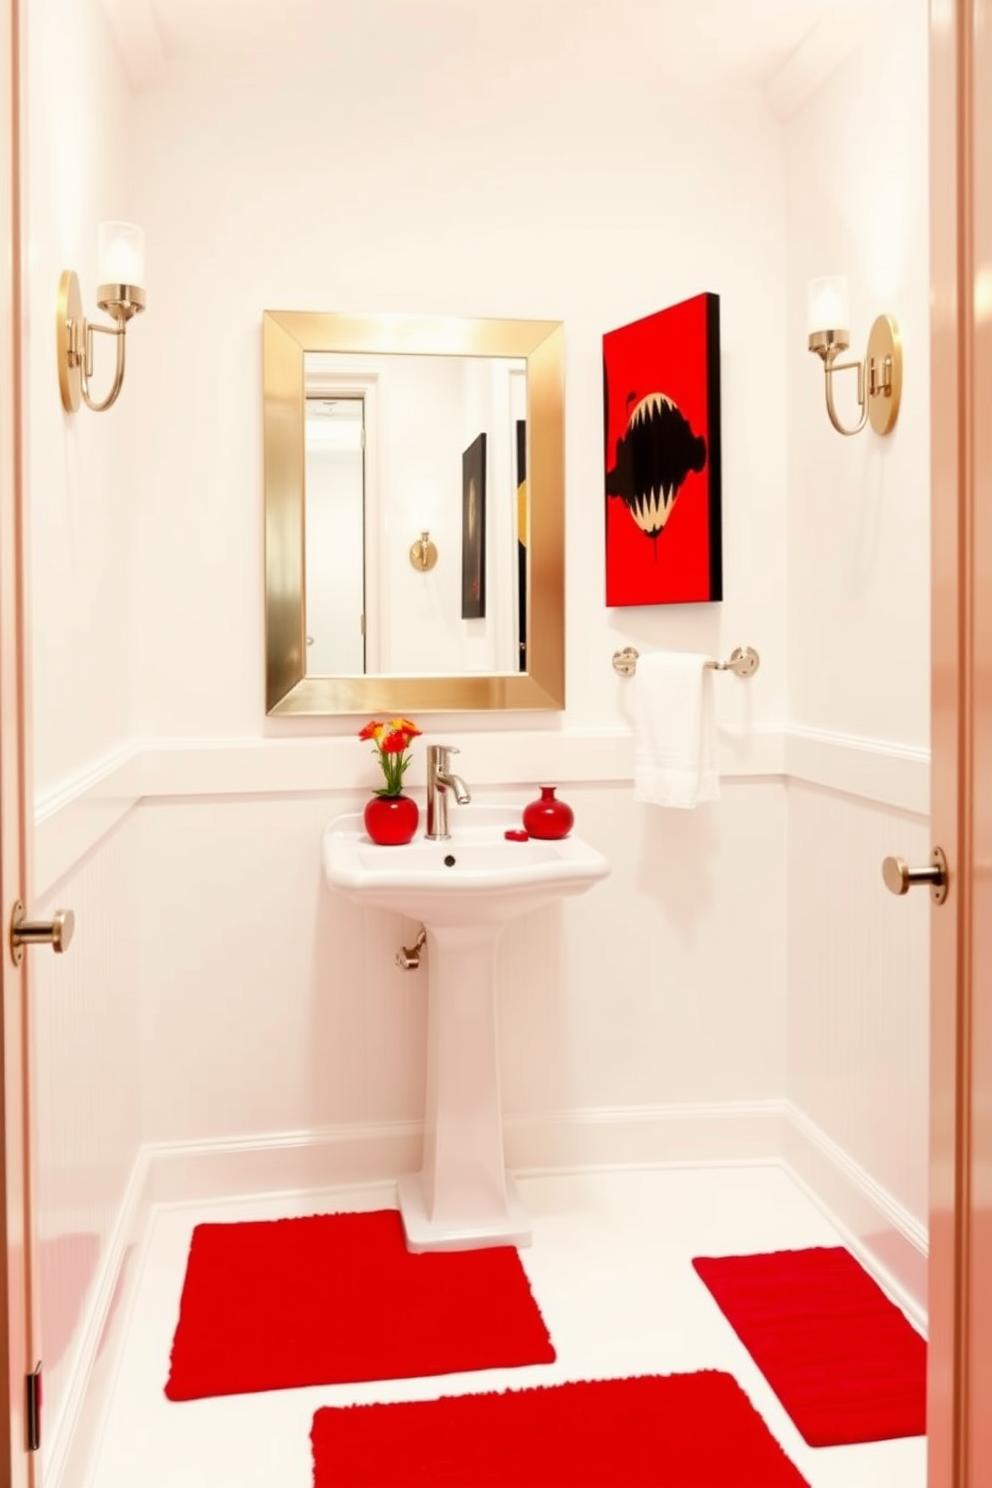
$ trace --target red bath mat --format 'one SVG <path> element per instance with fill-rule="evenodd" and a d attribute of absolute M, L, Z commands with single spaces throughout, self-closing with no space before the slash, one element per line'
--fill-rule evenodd
<path fill-rule="evenodd" d="M 809 1488 L 730 1374 L 707 1370 L 701 1373 L 587 1382 L 397 1404 L 323 1408 L 315 1414 L 312 1431 L 315 1488 L 499 1488 Z"/>
<path fill-rule="evenodd" d="M 693 1259 L 693 1265 L 808 1444 L 818 1446 L 864 1443 L 926 1433 L 926 1342 L 846 1248 L 832 1247 L 762 1254 Z"/>
<path fill-rule="evenodd" d="M 193 1234 L 165 1394 L 176 1400 L 366 1380 L 410 1377 L 553 1362 L 556 1356 L 515 1248 L 505 1247 L 450 1253 L 410 1254 L 397 1210 L 365 1213 L 343 1213 L 261 1222 L 198 1225 Z"/>

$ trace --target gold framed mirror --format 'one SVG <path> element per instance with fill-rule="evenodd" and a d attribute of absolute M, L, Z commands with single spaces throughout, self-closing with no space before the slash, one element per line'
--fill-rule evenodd
<path fill-rule="evenodd" d="M 263 323 L 266 714 L 387 714 L 489 710 L 561 710 L 564 706 L 564 450 L 563 329 L 560 322 L 387 315 L 359 316 L 332 313 L 265 311 Z M 526 670 L 436 674 L 312 675 L 307 666 L 306 435 L 308 364 L 316 353 L 345 354 L 355 367 L 354 385 L 362 385 L 366 368 L 385 358 L 501 358 L 526 367 L 526 475 L 523 528 L 526 555 L 520 582 L 526 620 Z M 402 546 L 405 556 L 420 532 L 385 531 L 381 541 Z M 445 624 L 454 627 L 480 624 L 458 612 L 446 617 Z M 441 556 L 454 563 L 456 544 L 448 542 Z M 388 440 L 388 428 L 382 423 L 379 437 Z M 434 580 L 434 565 L 423 581 Z"/>

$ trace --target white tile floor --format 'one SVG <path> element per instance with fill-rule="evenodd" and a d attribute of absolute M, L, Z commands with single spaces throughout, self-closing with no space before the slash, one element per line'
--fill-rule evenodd
<path fill-rule="evenodd" d="M 110 1406 L 99 1435 L 86 1488 L 312 1488 L 309 1432 L 314 1413 L 321 1405 L 420 1398 L 589 1378 L 721 1368 L 734 1375 L 812 1488 L 926 1488 L 924 1438 L 854 1447 L 812 1449 L 806 1446 L 689 1264 L 692 1256 L 843 1243 L 823 1215 L 783 1172 L 773 1168 L 609 1172 L 595 1175 L 522 1178 L 518 1187 L 534 1221 L 534 1243 L 520 1254 L 557 1352 L 556 1364 L 422 1379 L 316 1388 L 183 1403 L 169 1403 L 163 1391 L 191 1233 L 195 1223 L 394 1206 L 393 1186 L 335 1191 L 323 1201 L 276 1199 L 157 1210 L 138 1260 L 135 1287 Z M 512 1488 L 527 1488 L 523 1475 Z"/>

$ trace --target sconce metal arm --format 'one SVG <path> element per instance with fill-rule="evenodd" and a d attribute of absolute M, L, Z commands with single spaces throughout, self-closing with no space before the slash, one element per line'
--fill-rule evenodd
<path fill-rule="evenodd" d="M 92 411 L 104 411 L 112 405 L 118 396 L 123 382 L 125 366 L 125 321 L 119 320 L 112 326 L 85 322 L 85 353 L 80 361 L 81 389 L 83 400 Z M 90 394 L 89 381 L 93 371 L 93 344 L 92 337 L 94 332 L 117 337 L 115 374 L 110 391 L 102 401 L 94 401 Z"/>
<path fill-rule="evenodd" d="M 823 354 L 824 366 L 826 405 L 829 418 L 836 431 L 845 436 L 853 436 L 863 429 L 868 419 L 868 401 L 865 395 L 866 372 L 864 363 L 860 361 L 836 362 L 834 359 L 838 352 L 828 352 Z M 860 420 L 854 428 L 847 428 L 841 422 L 836 411 L 833 394 L 833 373 L 852 369 L 857 370 L 857 398 L 861 413 Z"/>
<path fill-rule="evenodd" d="M 56 309 L 57 356 L 62 406 L 68 412 L 75 412 L 83 400 L 92 411 L 102 412 L 114 404 L 122 387 L 125 369 L 125 339 L 127 322 L 146 307 L 143 287 L 126 284 L 101 284 L 97 291 L 99 308 L 111 317 L 111 324 L 90 322 L 83 314 L 78 279 L 73 271 L 65 270 L 61 277 Z M 113 381 L 109 393 L 99 402 L 91 395 L 90 383 L 93 373 L 93 333 L 116 337 L 116 363 Z"/>
<path fill-rule="evenodd" d="M 809 333 L 809 349 L 821 358 L 824 367 L 826 407 L 831 424 L 837 432 L 845 436 L 857 435 L 869 422 L 876 433 L 887 435 L 895 425 L 901 401 L 902 379 L 902 351 L 898 325 L 892 316 L 877 316 L 871 329 L 866 356 L 860 361 L 839 362 L 835 358 L 848 349 L 850 342 L 847 330 L 826 329 Z M 861 415 L 856 427 L 846 428 L 838 417 L 834 401 L 833 374 L 845 370 L 857 370 L 857 397 Z"/>

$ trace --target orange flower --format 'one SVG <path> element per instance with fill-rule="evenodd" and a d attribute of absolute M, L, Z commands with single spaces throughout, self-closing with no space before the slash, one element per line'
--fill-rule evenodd
<path fill-rule="evenodd" d="M 378 789 L 375 794 L 386 796 L 396 796 L 402 793 L 403 776 L 412 758 L 407 751 L 412 738 L 420 736 L 421 732 L 413 722 L 405 718 L 396 718 L 387 723 L 373 719 L 360 730 L 359 738 L 364 741 L 372 741 L 378 761 L 386 782 L 385 787 Z"/>
<path fill-rule="evenodd" d="M 411 721 L 405 718 L 397 718 L 390 721 L 389 727 L 394 731 L 398 730 L 403 732 L 411 738 L 420 736 L 421 732 L 417 726 Z"/>

